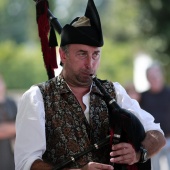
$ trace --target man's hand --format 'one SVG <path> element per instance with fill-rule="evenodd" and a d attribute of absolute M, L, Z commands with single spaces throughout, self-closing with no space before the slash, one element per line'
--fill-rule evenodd
<path fill-rule="evenodd" d="M 133 148 L 131 144 L 127 143 L 118 143 L 120 144 L 113 145 L 112 148 L 112 152 L 110 152 L 110 156 L 112 157 L 110 160 L 111 162 L 119 164 L 126 164 L 131 165 L 139 161 L 140 155 L 140 153 L 136 153 L 135 149 Z"/>
<path fill-rule="evenodd" d="M 89 162 L 86 166 L 81 169 L 82 170 L 113 170 L 114 169 L 113 166 L 105 164 L 98 163 L 94 162 Z"/>
<path fill-rule="evenodd" d="M 69 169 L 70 170 L 114 170 L 114 167 L 110 165 L 100 163 L 94 162 L 90 162 L 82 168 L 80 169 Z M 64 170 L 68 170 L 68 169 L 64 169 Z"/>

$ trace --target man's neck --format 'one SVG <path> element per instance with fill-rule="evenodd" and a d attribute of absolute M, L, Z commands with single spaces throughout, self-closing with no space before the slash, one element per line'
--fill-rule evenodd
<path fill-rule="evenodd" d="M 83 96 L 89 92 L 90 91 L 90 87 L 80 87 L 72 86 L 67 84 L 68 86 L 71 90 L 73 94 L 74 94 L 78 101 L 83 111 L 85 111 L 86 107 L 84 103 L 83 102 Z"/>
<path fill-rule="evenodd" d="M 161 92 L 164 88 L 163 84 L 162 86 L 156 87 L 150 89 L 151 92 L 156 94 Z"/>
<path fill-rule="evenodd" d="M 69 87 L 76 96 L 78 95 L 79 96 L 83 96 L 89 92 L 90 90 L 90 86 L 88 87 L 79 87 L 73 86 L 69 84 L 68 85 Z"/>

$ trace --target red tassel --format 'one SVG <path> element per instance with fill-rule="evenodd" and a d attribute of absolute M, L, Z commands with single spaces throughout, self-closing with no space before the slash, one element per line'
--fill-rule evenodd
<path fill-rule="evenodd" d="M 58 68 L 57 64 L 56 55 L 56 48 L 54 47 L 50 47 L 49 44 L 48 36 L 50 28 L 49 22 L 47 14 L 48 10 L 48 1 L 46 0 L 44 0 L 37 3 L 37 5 L 36 10 L 37 8 L 37 18 L 38 30 L 41 43 L 41 45 L 44 61 L 45 66 L 48 76 L 49 80 L 50 79 L 56 76 L 55 75 L 54 69 Z"/>

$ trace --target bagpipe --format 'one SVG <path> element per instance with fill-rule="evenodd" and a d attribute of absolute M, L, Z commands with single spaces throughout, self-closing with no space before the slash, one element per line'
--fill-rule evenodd
<path fill-rule="evenodd" d="M 145 131 L 143 126 L 138 118 L 134 114 L 127 110 L 120 107 L 117 103 L 115 99 L 106 91 L 102 85 L 103 81 L 99 80 L 96 76 L 92 75 L 91 74 L 93 81 L 102 93 L 104 95 L 103 99 L 106 103 L 108 108 L 109 114 L 109 118 L 110 134 L 104 139 L 95 144 L 90 146 L 83 152 L 75 155 L 62 162 L 54 167 L 53 170 L 59 170 L 65 167 L 70 163 L 74 162 L 82 156 L 88 153 L 110 144 L 110 140 L 112 145 L 122 142 L 126 142 L 131 144 L 134 148 L 137 153 L 140 149 L 141 143 L 145 137 Z M 41 42 L 42 51 L 45 65 L 49 79 L 55 77 L 54 70 L 57 66 L 55 48 L 58 44 L 56 39 L 55 32 L 56 30 L 61 35 L 62 27 L 58 20 L 52 13 L 49 9 L 49 5 L 47 0 L 33 0 L 36 1 L 36 12 L 37 20 L 39 35 Z M 115 170 L 150 170 L 151 166 L 150 159 L 144 163 L 136 163 L 132 165 L 120 164 L 113 164 Z"/>
<path fill-rule="evenodd" d="M 96 76 L 92 75 L 93 80 L 97 86 L 104 96 L 104 99 L 108 107 L 109 113 L 109 122 L 111 135 L 110 135 L 113 145 L 122 142 L 126 142 L 131 144 L 134 148 L 137 153 L 140 149 L 141 145 L 141 143 L 144 139 L 146 135 L 144 128 L 141 122 L 140 121 L 134 114 L 127 110 L 122 108 L 119 106 L 114 98 L 110 96 L 108 92 L 104 89 L 102 85 L 102 81 L 98 79 L 97 78 Z M 117 170 L 151 170 L 151 164 L 150 159 L 144 163 L 136 163 L 132 165 L 120 164 L 114 164 L 114 169 Z"/>

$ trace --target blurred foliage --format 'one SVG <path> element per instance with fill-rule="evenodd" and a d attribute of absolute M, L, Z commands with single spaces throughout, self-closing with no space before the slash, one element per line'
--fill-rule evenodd
<path fill-rule="evenodd" d="M 170 1 L 168 0 L 144 0 L 140 2 L 140 6 L 139 11 L 142 14 L 139 18 L 139 27 L 141 31 L 141 37 L 146 41 L 145 46 L 145 50 L 147 48 L 150 53 L 163 63 L 165 69 L 167 74 L 166 77 L 168 83 L 170 83 L 170 32 L 170 24 L 169 20 L 170 16 Z"/>
<path fill-rule="evenodd" d="M 105 45 L 103 48 L 102 52 L 101 65 L 98 71 L 98 76 L 103 79 L 108 79 L 113 81 L 117 81 L 124 84 L 126 82 L 130 79 L 132 80 L 133 70 L 129 68 L 133 68 L 132 55 L 131 57 L 132 51 L 132 45 L 128 45 L 127 43 L 118 43 L 105 39 Z"/>
<path fill-rule="evenodd" d="M 129 0 L 94 0 L 100 14 L 104 37 L 105 44 L 102 50 L 101 66 L 98 71 L 98 77 L 104 79 L 108 79 L 113 81 L 117 81 L 124 84 L 128 81 L 133 79 L 133 60 L 135 56 L 139 51 L 143 51 L 159 60 L 164 64 L 166 72 L 170 74 L 170 30 L 170 25 L 169 21 L 170 15 L 170 0 L 145 0 L 141 1 Z M 43 61 L 37 28 L 35 13 L 35 3 L 33 0 L 29 1 L 15 0 L 12 1 L 8 0 L 0 0 L 0 26 L 0 72 L 4 75 L 8 88 L 13 89 L 27 89 L 32 85 L 47 80 L 47 77 Z M 66 23 L 70 23 L 75 17 L 84 15 L 85 7 L 86 9 L 87 0 L 58 0 L 54 1 L 50 0 L 50 9 L 59 20 L 62 26 Z M 167 82 L 170 83 L 170 77 L 167 73 Z M 58 35 L 58 42 L 60 39 Z"/>
<path fill-rule="evenodd" d="M 4 41 L 6 42 L 0 44 L 0 51 L 1 49 L 0 58 L 0 73 L 3 75 L 6 82 L 8 88 L 13 89 L 25 89 L 29 88 L 32 84 L 39 83 L 39 82 L 47 80 L 45 69 L 43 66 L 43 62 L 42 57 L 38 57 L 36 56 L 41 56 L 41 53 L 38 47 L 32 43 L 32 44 L 17 45 L 17 44 L 11 41 Z"/>

